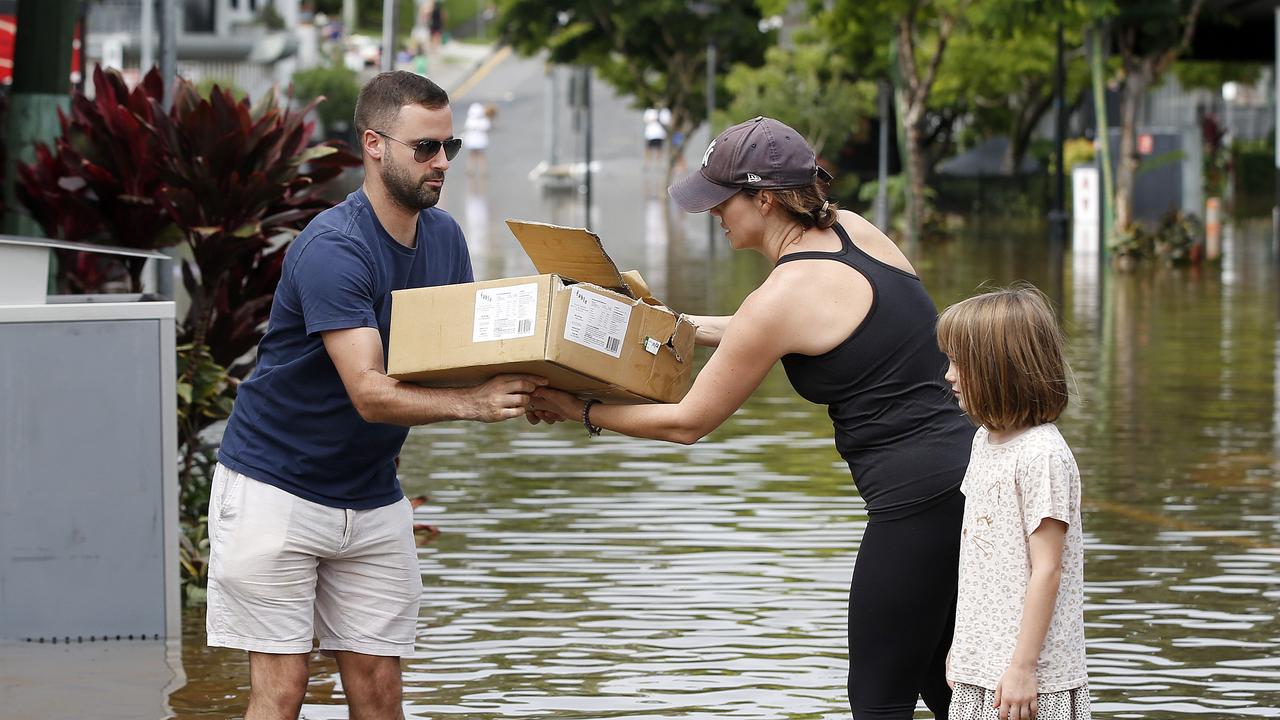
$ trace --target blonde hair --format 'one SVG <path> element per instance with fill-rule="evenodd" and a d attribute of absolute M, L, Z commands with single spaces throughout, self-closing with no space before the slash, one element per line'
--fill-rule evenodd
<path fill-rule="evenodd" d="M 1068 405 L 1068 368 L 1065 358 L 1065 340 L 1049 300 L 1040 290 L 1029 284 L 1019 285 L 978 295 L 948 307 L 939 317 L 937 331 L 939 347 L 955 365 L 968 414 L 974 422 L 998 432 L 1025 428 L 1056 421 Z"/>

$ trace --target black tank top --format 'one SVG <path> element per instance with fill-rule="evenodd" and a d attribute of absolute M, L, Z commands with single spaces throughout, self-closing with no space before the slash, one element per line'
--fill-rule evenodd
<path fill-rule="evenodd" d="M 839 252 L 800 252 L 780 257 L 778 264 L 798 260 L 825 259 L 844 263 L 862 274 L 871 285 L 873 297 L 869 312 L 852 334 L 833 349 L 821 355 L 788 354 L 781 359 L 791 384 L 802 397 L 814 403 L 827 405 L 834 426 L 836 447 L 848 465 L 870 515 L 884 519 L 908 515 L 950 495 L 959 487 L 967 466 L 975 429 L 959 408 L 944 378 L 948 362 L 937 346 L 935 333 L 937 310 L 918 277 L 875 259 L 855 245 L 839 223 L 833 226 L 843 245 Z"/>

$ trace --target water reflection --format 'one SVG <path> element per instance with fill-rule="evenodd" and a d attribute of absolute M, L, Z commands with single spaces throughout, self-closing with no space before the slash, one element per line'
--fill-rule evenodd
<path fill-rule="evenodd" d="M 747 405 L 709 439 L 689 448 L 608 436 L 588 441 L 579 427 L 441 425 L 413 430 L 401 461 L 407 492 L 431 495 L 418 520 L 441 527 L 442 535 L 419 551 L 427 590 L 415 656 L 405 664 L 407 714 L 421 718 L 844 718 L 846 589 L 867 515 L 831 445 L 825 411 L 796 398 L 780 373 L 773 373 Z M 1085 472 L 1088 648 L 1095 713 L 1114 718 L 1275 717 L 1280 690 L 1280 497 L 1276 483 L 1280 442 L 1280 295 L 1265 224 L 1241 226 L 1226 243 L 1222 269 L 1149 269 L 1130 274 L 1101 273 L 1095 258 L 1069 256 L 1062 298 L 1079 395 L 1061 424 Z M 621 253 L 653 283 L 666 272 L 666 300 L 688 311 L 729 312 L 768 270 L 757 258 L 707 246 L 701 218 L 667 218 L 646 203 L 643 224 L 622 218 L 599 229 L 608 246 L 631 244 Z M 963 298 L 984 282 L 1048 280 L 1041 230 L 989 223 L 952 242 L 922 245 L 917 265 L 939 304 Z M 246 671 L 241 654 L 202 648 L 201 619 L 188 618 L 183 661 L 190 683 L 170 698 L 177 717 L 220 717 L 243 706 Z M 318 658 L 305 717 L 345 718 L 341 686 L 332 663 Z M 518 249 L 511 243 L 494 249 L 518 265 Z"/>
<path fill-rule="evenodd" d="M 647 198 L 645 202 L 645 262 L 648 272 L 642 273 L 655 296 L 661 298 L 666 296 L 667 283 L 669 232 L 670 219 L 666 209 L 666 196 L 654 195 Z"/>
<path fill-rule="evenodd" d="M 8 643 L 0 645 L 0 697 L 3 701 L 3 716 L 8 720 L 46 720 L 50 718 L 92 717 L 104 720 L 136 720 L 140 718 L 171 717 L 171 694 L 190 683 L 184 672 L 180 641 L 172 641 L 134 640 L 75 642 L 64 644 L 32 643 Z"/>

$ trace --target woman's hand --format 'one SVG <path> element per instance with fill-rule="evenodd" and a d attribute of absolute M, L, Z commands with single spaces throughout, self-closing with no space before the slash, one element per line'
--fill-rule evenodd
<path fill-rule="evenodd" d="M 1026 667 L 1019 665 L 1010 665 L 1003 674 L 995 690 L 994 707 L 998 708 L 1000 720 L 1031 720 L 1036 717 L 1038 710 L 1036 703 L 1037 697 L 1037 680 L 1034 667 Z"/>
<path fill-rule="evenodd" d="M 556 413 L 529 408 L 526 412 L 526 419 L 532 426 L 544 422 L 550 425 L 567 419 Z"/>
<path fill-rule="evenodd" d="M 534 411 L 545 413 L 551 413 L 565 419 L 577 419 L 581 418 L 584 402 L 572 394 L 547 387 L 542 387 L 531 395 L 531 404 Z"/>

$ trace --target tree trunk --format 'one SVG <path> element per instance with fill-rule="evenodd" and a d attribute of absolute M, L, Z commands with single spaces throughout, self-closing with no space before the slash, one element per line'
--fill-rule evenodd
<path fill-rule="evenodd" d="M 909 106 L 905 114 L 904 131 L 907 159 L 909 190 L 907 201 L 907 223 L 905 240 L 909 243 L 913 243 L 920 239 L 927 210 L 926 187 L 926 164 L 923 145 L 923 123 L 924 113 L 922 104 Z"/>
<path fill-rule="evenodd" d="M 668 140 L 666 144 L 665 183 L 663 188 L 669 187 L 681 169 L 680 162 L 685 153 L 685 147 L 689 140 L 693 128 L 686 117 L 673 112 L 672 124 L 669 130 Z M 678 134 L 681 140 L 678 146 L 675 140 Z"/>
<path fill-rule="evenodd" d="M 1149 67 L 1145 61 L 1128 71 L 1123 87 L 1121 102 L 1121 126 L 1119 155 L 1117 165 L 1115 197 L 1115 227 L 1121 232 L 1133 222 L 1133 192 L 1139 161 L 1136 145 L 1136 135 L 1139 106 L 1150 85 Z"/>
<path fill-rule="evenodd" d="M 34 145 L 39 142 L 51 144 L 60 133 L 56 110 L 70 111 L 70 74 L 73 36 L 80 9 L 80 0 L 19 0 L 14 55 L 14 66 L 7 134 L 8 154 L 4 170 L 4 197 L 6 205 L 5 231 L 12 234 L 35 236 L 43 235 L 39 226 L 26 212 L 20 210 L 14 190 L 17 179 L 17 163 L 34 163 Z"/>
<path fill-rule="evenodd" d="M 899 19 L 897 30 L 897 51 L 899 68 L 905 87 L 906 105 L 903 115 L 903 132 L 906 149 L 909 184 L 906 241 L 911 244 L 919 240 L 928 208 L 925 182 L 929 162 L 924 153 L 924 120 L 930 94 L 938 73 L 948 40 L 955 26 L 957 15 L 945 15 L 940 18 L 940 26 L 937 32 L 937 44 L 927 66 L 920 72 L 916 62 L 915 53 L 917 46 L 915 8 L 910 14 Z"/>
<path fill-rule="evenodd" d="M 1013 175 L 1017 174 L 1024 159 L 1037 125 L 1049 110 L 1053 102 L 1053 95 L 1040 93 L 1040 86 L 1028 88 L 1020 111 L 1016 113 L 1010 131 L 1010 139 L 1005 155 L 1002 159 L 1002 170 L 1007 174 Z"/>

